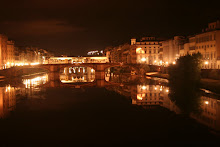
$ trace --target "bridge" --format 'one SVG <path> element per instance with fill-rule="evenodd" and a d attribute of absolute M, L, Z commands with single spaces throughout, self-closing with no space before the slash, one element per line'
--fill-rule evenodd
<path fill-rule="evenodd" d="M 3 75 L 6 77 L 11 78 L 19 76 L 22 73 L 18 72 L 29 68 L 35 68 L 44 69 L 48 71 L 49 79 L 51 81 L 55 81 L 60 80 L 60 71 L 62 71 L 65 69 L 63 68 L 78 67 L 89 67 L 95 70 L 95 79 L 97 80 L 101 80 L 105 79 L 105 70 L 112 67 L 128 67 L 136 71 L 137 74 L 144 74 L 140 71 L 142 70 L 141 67 L 144 64 L 139 64 L 121 63 L 72 63 L 74 64 L 69 63 L 67 64 L 47 64 L 31 65 L 21 66 L 17 66 L 7 69 L 5 69 Z M 159 66 L 157 66 L 151 65 L 151 70 L 153 66 L 153 68 L 158 70 L 159 68 Z"/>

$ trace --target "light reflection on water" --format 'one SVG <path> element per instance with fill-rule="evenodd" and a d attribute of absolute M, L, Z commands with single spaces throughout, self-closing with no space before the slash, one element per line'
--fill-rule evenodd
<path fill-rule="evenodd" d="M 141 84 L 139 83 L 135 85 L 130 85 L 122 87 L 117 87 L 109 88 L 109 90 L 112 90 L 123 95 L 127 97 L 131 97 L 132 102 L 130 102 L 134 105 L 138 105 L 146 109 L 149 109 L 157 107 L 162 107 L 167 109 L 177 114 L 181 114 L 182 110 L 175 104 L 175 101 L 171 101 L 169 97 L 169 87 L 165 86 L 161 84 L 165 81 L 158 79 L 156 81 L 152 82 L 151 83 L 151 84 Z M 191 112 L 189 116 L 194 119 L 198 122 L 207 126 L 215 130 L 220 131 L 220 102 L 219 97 L 205 93 L 203 93 L 202 96 L 198 100 L 200 104 L 199 109 L 202 111 L 198 112 Z"/>
<path fill-rule="evenodd" d="M 95 70 L 89 67 L 66 67 L 62 72 L 61 70 L 60 79 L 62 83 L 78 83 L 93 82 L 95 79 Z"/>
<path fill-rule="evenodd" d="M 14 111 L 16 107 L 16 103 L 20 101 L 18 100 L 29 99 L 44 99 L 44 95 L 42 95 L 43 90 L 40 86 L 47 83 L 45 82 L 48 82 L 48 74 L 45 74 L 41 75 L 33 77 L 27 77 L 21 80 L 23 85 L 19 85 L 18 87 L 14 87 L 10 85 L 6 85 L 5 87 L 0 87 L 0 118 L 4 118 L 9 116 L 11 111 Z"/>
<path fill-rule="evenodd" d="M 131 99 L 131 103 L 134 105 L 137 105 L 145 109 L 149 109 L 157 107 L 162 107 L 167 109 L 177 114 L 181 114 L 182 110 L 175 104 L 175 101 L 171 101 L 169 97 L 169 87 L 163 85 L 159 79 L 155 81 L 145 78 L 142 84 L 140 79 L 136 84 L 125 84 L 122 86 L 109 86 L 105 88 L 110 91 L 114 91 Z M 48 83 L 48 74 L 43 75 L 30 78 L 26 78 L 22 80 L 24 86 L 16 87 L 12 87 L 11 85 L 7 85 L 4 87 L 0 87 L 0 117 L 2 118 L 9 117 L 11 111 L 16 111 L 16 105 L 22 98 L 23 100 L 30 99 L 45 99 L 45 96 L 41 93 L 45 90 L 40 86 Z M 207 126 L 215 130 L 220 130 L 220 104 L 219 100 L 212 96 L 211 95 L 203 94 L 199 100 L 201 104 L 200 106 L 202 111 L 199 113 L 191 112 L 190 117 L 194 119 L 198 122 Z M 74 81 L 73 76 L 71 80 L 64 80 L 61 82 L 92 82 L 96 78 L 91 74 L 89 78 L 88 75 L 83 75 L 82 77 L 78 78 Z M 61 79 L 65 79 L 67 75 L 61 75 Z M 115 80 L 118 81 L 119 76 L 113 76 L 118 79 Z M 127 78 L 123 79 L 127 81 Z"/>
<path fill-rule="evenodd" d="M 46 84 L 47 81 L 48 83 L 48 74 L 44 74 L 44 75 L 33 77 L 35 78 L 28 78 L 22 79 L 23 83 L 25 85 L 25 89 L 26 88 L 36 87 L 40 85 Z"/>

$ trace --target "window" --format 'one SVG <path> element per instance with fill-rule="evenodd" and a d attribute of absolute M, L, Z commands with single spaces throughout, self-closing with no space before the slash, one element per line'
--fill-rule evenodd
<path fill-rule="evenodd" d="M 151 50 L 149 50 L 149 54 L 151 54 Z"/>

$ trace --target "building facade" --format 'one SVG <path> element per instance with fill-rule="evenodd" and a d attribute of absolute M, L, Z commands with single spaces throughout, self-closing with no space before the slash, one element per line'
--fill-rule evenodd
<path fill-rule="evenodd" d="M 216 21 L 216 22 L 209 23 L 207 28 L 200 33 L 193 36 L 189 36 L 188 38 L 188 42 L 184 44 L 184 49 L 180 51 L 180 56 L 183 56 L 187 54 L 198 53 L 198 52 L 202 54 L 203 60 L 203 68 L 208 69 L 220 69 L 220 21 Z"/>
<path fill-rule="evenodd" d="M 181 46 L 183 46 L 185 42 L 185 38 L 182 36 L 176 36 L 172 39 L 167 40 L 163 41 L 162 40 L 162 44 L 161 48 L 163 51 L 162 58 L 163 56 L 163 62 L 166 64 L 170 64 L 175 63 L 176 59 L 180 58 L 179 57 L 180 51 L 183 47 Z"/>
<path fill-rule="evenodd" d="M 160 51 L 161 41 L 158 40 L 154 37 L 141 37 L 143 38 L 139 41 L 138 41 L 134 38 L 131 39 L 131 46 L 134 46 L 136 49 L 134 54 L 134 52 L 132 53 L 133 63 L 135 59 L 136 61 L 135 63 L 150 64 L 150 65 L 153 64 L 157 65 L 162 62 L 160 61 L 162 60 L 160 55 Z M 136 59 L 135 58 L 134 56 L 136 56 Z"/>
<path fill-rule="evenodd" d="M 7 36 L 6 36 L 2 34 L 0 34 L 0 69 L 3 69 L 8 68 L 12 66 L 14 66 L 14 43 L 13 41 L 9 41 Z"/>

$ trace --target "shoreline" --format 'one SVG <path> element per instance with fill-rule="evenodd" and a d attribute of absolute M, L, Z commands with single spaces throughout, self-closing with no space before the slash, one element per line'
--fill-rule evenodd
<path fill-rule="evenodd" d="M 220 80 L 208 79 L 204 79 L 204 78 L 200 80 L 201 86 L 200 88 L 203 89 L 208 90 L 214 93 L 219 94 L 220 94 Z M 158 74 L 146 75 L 149 77 L 154 77 L 166 79 L 168 80 L 169 76 L 170 75 L 166 74 L 156 73 Z"/>

